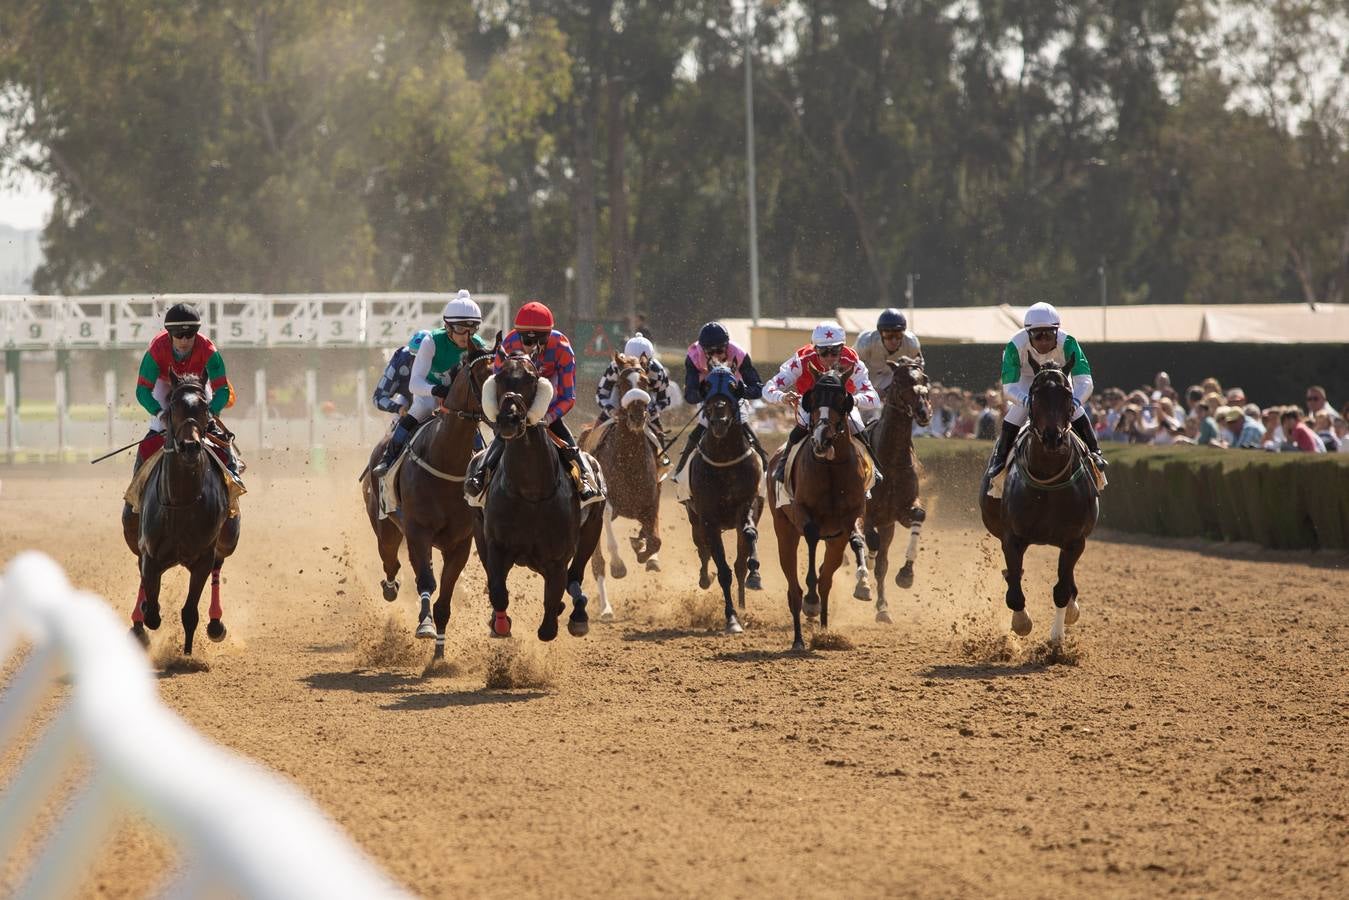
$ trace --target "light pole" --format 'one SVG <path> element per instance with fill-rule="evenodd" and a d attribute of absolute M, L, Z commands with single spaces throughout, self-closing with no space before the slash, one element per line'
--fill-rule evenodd
<path fill-rule="evenodd" d="M 1098 273 L 1100 292 L 1100 296 L 1102 315 L 1102 343 L 1108 342 L 1107 292 L 1107 288 L 1105 264 L 1105 258 L 1101 257 L 1098 267 Z"/>
<path fill-rule="evenodd" d="M 906 290 L 905 293 L 908 310 L 908 326 L 911 331 L 915 328 L 914 321 L 915 297 L 915 283 L 921 278 L 920 274 L 910 272 L 907 276 Z"/>
<path fill-rule="evenodd" d="M 760 314 L 757 230 L 756 168 L 754 134 L 752 57 L 753 43 L 753 26 L 751 14 L 752 0 L 745 0 L 744 15 L 745 24 L 744 49 L 746 138 L 750 284 L 750 308 L 753 326 L 759 325 Z"/>

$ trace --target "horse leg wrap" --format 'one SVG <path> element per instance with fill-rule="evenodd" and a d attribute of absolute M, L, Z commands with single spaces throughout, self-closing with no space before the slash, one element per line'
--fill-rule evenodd
<path fill-rule="evenodd" d="M 922 527 L 922 522 L 915 522 L 910 529 L 910 536 L 905 557 L 907 563 L 912 563 L 916 560 Z"/>
<path fill-rule="evenodd" d="M 211 578 L 211 598 L 209 610 L 209 618 L 219 620 L 222 616 L 222 610 L 220 596 L 220 569 L 212 569 Z"/>
<path fill-rule="evenodd" d="M 133 607 L 132 618 L 133 623 L 144 623 L 144 613 L 143 606 L 145 599 L 145 590 L 143 585 L 139 588 L 137 598 Z"/>

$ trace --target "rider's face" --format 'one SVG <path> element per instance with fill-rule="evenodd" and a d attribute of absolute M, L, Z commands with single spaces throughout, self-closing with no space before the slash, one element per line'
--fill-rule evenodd
<path fill-rule="evenodd" d="M 1030 331 L 1030 337 L 1032 345 L 1041 353 L 1047 352 L 1053 349 L 1056 344 L 1057 338 L 1057 329 L 1049 328 L 1043 328 Z"/>
<path fill-rule="evenodd" d="M 548 332 L 530 331 L 521 331 L 520 337 L 525 350 L 532 356 L 536 356 L 547 342 Z"/>
<path fill-rule="evenodd" d="M 903 341 L 904 329 L 885 329 L 880 332 L 881 339 L 884 347 L 887 353 L 892 353 L 899 349 Z"/>
<path fill-rule="evenodd" d="M 446 329 L 453 343 L 461 349 L 468 349 L 472 341 L 472 337 L 480 327 L 475 323 L 452 324 L 446 321 Z"/>
<path fill-rule="evenodd" d="M 180 356 L 186 354 L 191 351 L 195 343 L 196 329 L 190 328 L 171 328 L 169 332 L 172 342 L 173 350 Z"/>
<path fill-rule="evenodd" d="M 724 363 L 728 357 L 727 347 L 723 345 L 717 347 L 707 348 L 706 353 L 709 360 L 714 363 Z"/>

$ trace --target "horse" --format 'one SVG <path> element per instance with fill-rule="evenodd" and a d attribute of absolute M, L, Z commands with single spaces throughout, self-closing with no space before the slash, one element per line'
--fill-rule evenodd
<path fill-rule="evenodd" d="M 378 479 L 367 472 L 362 482 L 366 511 L 376 535 L 385 575 L 382 585 L 385 601 L 393 601 L 398 594 L 399 546 L 405 537 L 420 599 L 416 637 L 435 640 L 434 659 L 442 658 L 454 587 L 466 563 L 474 538 L 474 514 L 464 500 L 462 484 L 473 452 L 478 423 L 483 420 L 481 391 L 489 375 L 493 351 L 470 348 L 454 371 L 450 391 L 437 415 L 410 439 L 406 459 L 397 472 L 400 511 L 381 520 Z M 433 548 L 441 551 L 442 567 L 439 593 L 433 609 L 430 598 L 437 585 L 432 562 Z M 382 441 L 371 456 L 372 466 L 382 452 Z"/>
<path fill-rule="evenodd" d="M 506 577 L 515 565 L 526 566 L 544 577 L 544 615 L 537 634 L 541 641 L 552 641 L 558 633 L 558 617 L 566 606 L 561 599 L 564 591 L 572 597 L 574 607 L 566 627 L 577 638 L 588 633 L 587 601 L 581 586 L 585 568 L 597 546 L 604 520 L 603 499 L 581 509 L 578 493 L 571 475 L 563 466 L 552 435 L 542 421 L 553 395 L 551 382 L 541 378 L 526 354 L 510 354 L 484 389 L 484 406 L 499 439 L 505 442 L 497 469 L 484 492 L 483 507 L 476 518 L 479 551 L 487 576 L 489 593 L 494 612 L 489 625 L 492 636 L 506 638 L 512 633 Z"/>
<path fill-rule="evenodd" d="M 762 590 L 757 553 L 758 527 L 765 503 L 759 488 L 764 475 L 764 462 L 747 435 L 731 369 L 723 365 L 712 366 L 707 377 L 708 391 L 702 407 L 707 428 L 688 464 L 690 498 L 686 507 L 701 565 L 699 586 L 705 590 L 712 584 L 708 571 L 709 558 L 716 562 L 717 579 L 723 594 L 727 634 L 740 634 L 743 630 L 731 601 L 732 569 L 727 563 L 721 532 L 733 528 L 737 535 L 737 553 L 734 570 L 740 611 L 745 610 L 745 590 Z"/>
<path fill-rule="evenodd" d="M 625 578 L 626 568 L 620 556 L 620 547 L 614 532 L 613 519 L 622 516 L 639 522 L 639 533 L 630 540 L 638 563 L 644 563 L 647 571 L 660 571 L 658 554 L 661 546 L 659 527 L 660 474 L 656 456 L 658 451 L 651 438 L 649 380 L 639 358 L 615 352 L 614 359 L 619 368 L 614 390 L 622 392 L 620 404 L 610 424 L 588 428 L 579 440 L 582 447 L 593 454 L 606 476 L 607 499 L 604 512 L 604 528 L 610 555 L 610 572 L 614 578 Z M 612 620 L 613 611 L 607 597 L 604 553 L 598 546 L 590 564 L 596 580 L 602 622 Z"/>
<path fill-rule="evenodd" d="M 1009 455 L 1001 500 L 988 496 L 989 479 L 987 471 L 981 481 L 979 498 L 982 520 L 989 533 L 1001 540 L 1006 567 L 1003 575 L 1007 583 L 1006 605 L 1013 611 L 1012 630 L 1021 637 L 1030 633 L 1032 626 L 1021 585 L 1024 552 L 1031 543 L 1059 547 L 1058 580 L 1053 589 L 1055 616 L 1050 635 L 1051 642 L 1061 641 L 1065 625 L 1075 624 L 1080 614 L 1073 572 L 1099 514 L 1099 492 L 1086 464 L 1086 451 L 1069 427 L 1074 407 L 1071 382 L 1067 374 L 1053 364 L 1046 364 L 1036 373 L 1029 391 L 1028 420 Z"/>
<path fill-rule="evenodd" d="M 805 608 L 808 619 L 818 615 L 822 627 L 828 628 L 828 598 L 833 575 L 841 563 L 845 547 L 852 546 L 857 564 L 855 599 L 871 601 L 863 539 L 857 524 L 865 512 L 866 488 L 863 466 L 849 432 L 849 417 L 855 401 L 846 390 L 846 377 L 835 367 L 821 375 L 800 402 L 809 414 L 810 444 L 802 447 L 786 476 L 792 488 L 792 503 L 779 508 L 775 494 L 784 487 L 770 478 L 769 489 L 781 568 L 788 581 L 788 603 L 794 626 L 793 650 L 804 649 L 801 628 L 803 597 L 797 573 L 797 546 L 804 535 L 808 550 Z M 825 556 L 816 576 L 817 544 L 825 542 Z M 771 472 L 786 448 L 780 449 L 768 466 Z"/>
<path fill-rule="evenodd" d="M 150 640 L 144 629 L 157 630 L 161 623 L 160 596 L 162 574 L 172 566 L 183 565 L 190 573 L 188 593 L 181 612 L 184 634 L 184 654 L 191 656 L 195 631 L 199 621 L 198 604 L 208 576 L 212 585 L 207 634 L 212 641 L 221 642 L 226 636 L 220 599 L 220 571 L 224 560 L 235 551 L 240 535 L 240 516 L 229 517 L 229 495 L 224 475 L 206 455 L 211 452 L 203 443 L 210 424 L 209 402 L 203 381 L 194 375 L 179 376 L 170 372 L 170 391 L 165 406 L 164 451 L 146 481 L 138 515 L 128 505 L 123 512 L 123 536 L 131 552 L 138 557 L 141 582 L 132 616 L 132 634 L 147 648 Z"/>
<path fill-rule="evenodd" d="M 886 391 L 881 416 L 869 427 L 871 444 L 883 478 L 872 490 L 866 505 L 863 524 L 868 554 L 877 586 L 876 622 L 891 623 L 884 585 L 889 563 L 888 553 L 897 522 L 911 531 L 904 565 L 896 573 L 895 584 L 902 588 L 912 587 L 918 544 L 926 513 L 918 502 L 919 486 L 918 461 L 913 447 L 912 428 L 914 421 L 924 427 L 931 421 L 928 381 L 921 358 L 903 357 L 887 362 L 894 376 Z"/>

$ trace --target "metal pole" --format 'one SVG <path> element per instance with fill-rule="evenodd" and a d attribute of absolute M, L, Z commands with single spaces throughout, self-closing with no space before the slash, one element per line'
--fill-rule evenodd
<path fill-rule="evenodd" d="M 1100 289 L 1101 306 L 1102 314 L 1102 343 L 1108 342 L 1107 287 L 1105 264 L 1105 259 L 1102 257 L 1098 266 L 1098 273 Z"/>
<path fill-rule="evenodd" d="M 745 0 L 745 25 L 744 48 L 746 136 L 750 282 L 750 307 L 752 324 L 758 327 L 760 315 L 757 226 L 756 161 L 754 134 L 752 56 L 754 34 L 751 16 L 752 0 Z"/>
<path fill-rule="evenodd" d="M 915 329 L 914 319 L 915 317 L 915 283 L 919 280 L 920 276 L 915 273 L 908 273 L 906 283 L 906 289 L 905 293 L 908 312 L 908 328 L 911 330 Z"/>
<path fill-rule="evenodd" d="M 317 373 L 314 368 L 308 368 L 305 376 L 306 396 L 306 404 L 308 412 L 308 442 L 312 453 L 318 446 L 318 402 Z"/>
<path fill-rule="evenodd" d="M 67 378 L 65 368 L 59 365 L 55 374 L 55 388 L 57 439 L 58 458 L 63 454 L 67 447 L 67 408 L 68 404 L 67 389 Z"/>
<path fill-rule="evenodd" d="M 110 445 L 114 440 L 115 424 L 117 404 L 117 392 L 116 371 L 108 368 L 105 372 L 104 382 L 105 386 L 106 421 L 106 444 Z"/>
<path fill-rule="evenodd" d="M 18 436 L 17 384 L 16 373 L 11 369 L 7 369 L 4 378 L 4 396 L 6 413 L 5 420 L 6 449 L 10 462 L 13 462 L 14 454 L 18 446 Z"/>
<path fill-rule="evenodd" d="M 265 369 L 260 367 L 255 372 L 255 387 L 254 394 L 256 402 L 258 429 L 257 438 L 257 450 L 264 449 L 267 418 L 267 381 Z"/>
<path fill-rule="evenodd" d="M 363 447 L 366 442 L 366 405 L 369 394 L 368 389 L 368 374 L 366 369 L 363 365 L 356 371 L 356 404 L 357 432 L 359 444 Z"/>

